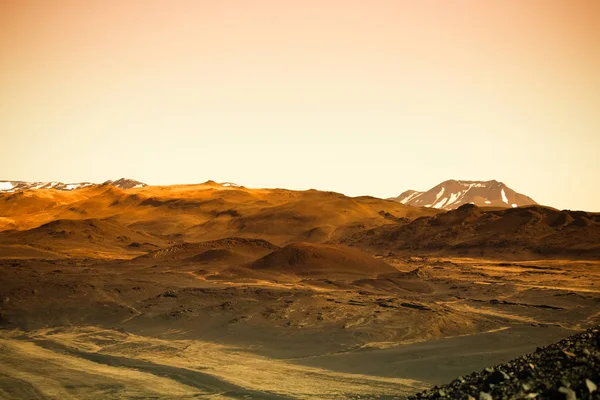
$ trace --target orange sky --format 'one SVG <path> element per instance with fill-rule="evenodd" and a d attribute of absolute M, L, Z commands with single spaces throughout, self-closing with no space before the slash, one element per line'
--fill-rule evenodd
<path fill-rule="evenodd" d="M 232 181 L 251 187 L 319 188 L 357 195 L 393 196 L 407 189 L 427 189 L 445 179 L 497 179 L 543 203 L 555 207 L 600 211 L 600 0 L 405 1 L 303 0 L 172 1 L 124 0 L 48 1 L 0 0 L 0 179 L 82 181 L 101 181 L 126 176 L 157 184 Z"/>

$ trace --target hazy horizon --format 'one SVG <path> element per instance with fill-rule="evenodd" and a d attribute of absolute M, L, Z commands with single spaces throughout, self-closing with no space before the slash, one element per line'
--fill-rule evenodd
<path fill-rule="evenodd" d="M 597 184 L 600 167 L 600 112 L 600 3 L 593 0 L 459 1 L 444 3 L 429 1 L 231 1 L 119 2 L 37 1 L 0 2 L 0 171 L 2 180 L 96 182 L 127 177 L 155 185 L 232 181 L 248 187 L 331 190 L 349 195 L 396 196 L 407 189 L 426 190 L 448 179 L 497 180 L 543 204 L 557 208 L 600 211 L 600 189 Z"/>

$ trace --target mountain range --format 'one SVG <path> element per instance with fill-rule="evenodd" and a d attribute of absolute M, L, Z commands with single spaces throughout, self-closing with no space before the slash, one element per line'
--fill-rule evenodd
<path fill-rule="evenodd" d="M 34 182 L 24 181 L 14 181 L 0 180 L 0 192 L 13 192 L 25 190 L 46 189 L 51 189 L 65 191 L 70 191 L 96 185 L 98 184 L 89 182 L 67 183 L 55 181 L 38 181 Z M 148 186 L 147 184 L 131 179 L 121 178 L 115 181 L 109 180 L 101 184 L 104 185 L 108 185 L 123 189 L 128 189 Z"/>
<path fill-rule="evenodd" d="M 533 258 L 541 256 L 598 257 L 600 253 L 600 214 L 575 211 L 562 211 L 538 205 L 531 198 L 515 192 L 500 182 L 447 181 L 424 193 L 403 195 L 393 200 L 366 196 L 351 197 L 338 193 L 313 190 L 299 191 L 280 189 L 250 189 L 230 183 L 207 182 L 193 185 L 149 186 L 134 180 L 121 179 L 100 185 L 76 184 L 65 185 L 63 190 L 18 190 L 15 184 L 9 193 L 0 193 L 0 246 L 4 252 L 19 255 L 31 252 L 44 257 L 82 257 L 132 258 L 173 243 L 198 242 L 235 237 L 266 240 L 278 246 L 300 242 L 344 244 L 374 253 L 384 252 L 429 254 L 442 252 L 464 255 L 484 255 L 491 258 Z M 82 247 L 80 241 L 91 243 Z M 63 187 L 55 183 L 52 189 Z"/>
<path fill-rule="evenodd" d="M 424 192 L 412 190 L 407 190 L 398 196 L 389 199 L 411 206 L 448 210 L 456 209 L 465 204 L 473 204 L 480 207 L 490 207 L 513 208 L 538 204 L 530 197 L 515 191 L 503 183 L 495 180 L 485 181 L 453 180 L 447 180 Z M 68 183 L 53 181 L 38 181 L 34 182 L 22 181 L 6 181 L 0 181 L 0 192 L 14 192 L 26 190 L 49 189 L 64 191 L 70 191 L 84 188 L 100 184 L 88 182 Z M 109 185 L 121 189 L 143 188 L 148 184 L 132 179 L 122 178 L 114 181 L 109 179 L 100 185 Z M 226 187 L 241 187 L 231 182 L 219 183 L 211 181 L 203 183 Z"/>

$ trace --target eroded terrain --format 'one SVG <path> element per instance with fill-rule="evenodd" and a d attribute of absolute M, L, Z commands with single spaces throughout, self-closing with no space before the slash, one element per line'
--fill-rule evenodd
<path fill-rule="evenodd" d="M 108 184 L 88 186 L 67 192 L 50 189 L 26 190 L 0 194 L 0 398 L 75 398 L 300 398 L 304 399 L 401 398 L 471 371 L 506 361 L 598 323 L 600 306 L 599 265 L 598 259 L 600 227 L 598 214 L 530 206 L 505 209 L 465 205 L 452 211 L 412 207 L 394 201 L 313 190 L 253 189 L 210 182 L 204 184 L 118 188 Z"/>

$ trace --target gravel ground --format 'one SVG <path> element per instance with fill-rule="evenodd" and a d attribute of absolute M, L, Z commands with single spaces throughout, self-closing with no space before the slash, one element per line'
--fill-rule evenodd
<path fill-rule="evenodd" d="M 537 350 L 533 353 L 522 356 L 512 361 L 458 378 L 446 385 L 432 388 L 408 398 L 411 399 L 477 399 L 481 400 L 504 399 L 600 399 L 600 326 L 596 326 L 576 335 L 571 336 L 559 342 Z"/>

